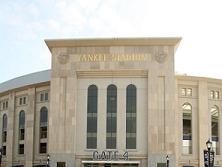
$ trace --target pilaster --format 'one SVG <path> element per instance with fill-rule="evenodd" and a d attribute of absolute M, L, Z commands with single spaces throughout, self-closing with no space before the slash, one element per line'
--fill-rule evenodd
<path fill-rule="evenodd" d="M 34 149 L 34 139 L 35 141 L 34 134 L 34 127 L 35 121 L 34 123 L 35 113 L 35 96 L 36 98 L 35 92 L 35 88 L 32 88 L 28 89 L 28 110 L 27 108 L 25 119 L 26 119 L 25 126 L 25 160 L 25 166 L 27 167 L 31 167 L 33 165 Z"/>
<path fill-rule="evenodd" d="M 198 140 L 199 146 L 199 166 L 203 166 L 204 165 L 203 158 L 203 150 L 206 149 L 206 142 L 210 137 L 210 126 L 211 128 L 210 121 L 208 105 L 208 86 L 207 81 L 199 81 L 199 100 L 198 109 L 199 107 L 198 123 L 198 127 L 199 137 L 198 135 L 199 141 Z"/>
<path fill-rule="evenodd" d="M 12 166 L 13 158 L 13 153 L 14 139 L 14 135 L 15 131 L 14 133 L 15 127 L 14 129 L 15 111 L 15 96 L 14 92 L 13 92 L 9 94 L 9 98 L 8 105 L 9 103 L 8 110 L 8 118 L 7 122 L 8 120 L 7 131 L 7 146 L 6 150 L 7 162 L 7 167 L 11 167 Z"/>

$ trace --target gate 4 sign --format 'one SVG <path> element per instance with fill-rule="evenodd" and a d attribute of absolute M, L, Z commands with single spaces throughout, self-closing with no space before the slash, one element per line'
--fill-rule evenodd
<path fill-rule="evenodd" d="M 94 151 L 93 154 L 93 160 L 128 160 L 128 153 L 127 151 L 121 154 L 120 155 L 119 151 L 101 151 L 103 152 Z"/>
<path fill-rule="evenodd" d="M 209 167 L 213 167 L 214 163 L 214 153 L 212 150 L 210 153 L 210 166 L 209 166 L 208 162 L 209 156 L 208 150 L 204 150 L 204 167 Z"/>

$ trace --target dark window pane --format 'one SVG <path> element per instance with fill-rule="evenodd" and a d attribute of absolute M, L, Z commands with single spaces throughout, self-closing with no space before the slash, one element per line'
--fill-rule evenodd
<path fill-rule="evenodd" d="M 87 132 L 95 132 L 96 134 L 97 130 L 97 118 L 91 117 L 90 116 L 87 120 Z"/>
<path fill-rule="evenodd" d="M 117 110 L 117 87 L 114 85 L 109 85 L 107 89 L 107 114 L 106 131 L 107 129 L 106 147 L 109 149 L 115 149 L 116 147 L 116 138 L 117 120 L 116 116 Z"/>
<path fill-rule="evenodd" d="M 191 130 L 192 132 L 191 127 L 191 120 L 183 119 L 183 134 L 191 134 Z"/>
<path fill-rule="evenodd" d="M 22 98 L 19 98 L 19 105 L 22 105 Z"/>
<path fill-rule="evenodd" d="M 7 131 L 3 131 L 2 138 L 2 142 L 6 142 L 7 140 Z"/>
<path fill-rule="evenodd" d="M 157 167 L 166 167 L 166 163 L 157 163 Z"/>
<path fill-rule="evenodd" d="M 106 145 L 107 149 L 111 149 L 116 148 L 116 137 L 107 137 L 106 140 Z"/>
<path fill-rule="evenodd" d="M 48 92 L 46 92 L 45 95 L 45 101 L 49 100 L 48 99 Z"/>
<path fill-rule="evenodd" d="M 25 136 L 25 129 L 20 129 L 19 132 L 19 138 L 20 140 L 24 140 Z"/>
<path fill-rule="evenodd" d="M 19 144 L 19 154 L 24 154 L 24 144 Z"/>
<path fill-rule="evenodd" d="M 136 147 L 136 137 L 127 137 L 126 140 L 126 148 L 129 149 L 135 149 Z"/>
<path fill-rule="evenodd" d="M 183 140 L 182 144 L 183 146 L 182 153 L 185 154 L 192 154 L 192 106 L 188 103 L 184 103 L 182 107 L 183 113 Z"/>
<path fill-rule="evenodd" d="M 66 167 L 66 163 L 64 162 L 57 162 L 57 167 Z"/>
<path fill-rule="evenodd" d="M 8 101 L 6 101 L 5 104 L 6 110 L 8 107 Z"/>
<path fill-rule="evenodd" d="M 210 109 L 211 115 L 211 132 L 212 138 L 213 150 L 215 151 L 216 155 L 219 155 L 220 153 L 219 135 L 219 110 L 217 106 L 215 106 Z M 217 92 L 216 90 L 215 93 Z"/>
<path fill-rule="evenodd" d="M 136 133 L 136 122 L 135 118 L 127 118 L 126 121 L 126 132 L 129 133 Z"/>
<path fill-rule="evenodd" d="M 20 129 L 25 127 L 25 113 L 22 109 L 22 111 L 20 111 L 19 118 L 19 127 Z"/>
<path fill-rule="evenodd" d="M 44 94 L 42 92 L 40 95 L 40 101 L 44 101 Z"/>
<path fill-rule="evenodd" d="M 7 115 L 5 113 L 3 116 L 3 130 L 7 130 Z"/>
<path fill-rule="evenodd" d="M 6 155 L 6 146 L 2 146 L 2 155 Z"/>
<path fill-rule="evenodd" d="M 40 139 L 47 138 L 47 126 L 43 127 L 40 127 Z"/>
<path fill-rule="evenodd" d="M 117 129 L 116 124 L 117 126 L 117 121 L 116 117 L 107 117 L 107 133 L 116 133 Z"/>
<path fill-rule="evenodd" d="M 47 126 L 48 118 L 48 109 L 46 107 L 42 107 L 40 111 L 40 126 Z"/>
<path fill-rule="evenodd" d="M 5 102 L 3 102 L 3 111 L 5 108 Z"/>
<path fill-rule="evenodd" d="M 47 153 L 47 143 L 40 143 L 40 148 L 39 152 L 42 154 L 43 153 Z"/>
<path fill-rule="evenodd" d="M 92 85 L 88 87 L 87 104 L 87 148 L 91 149 L 95 149 L 97 146 L 97 106 L 98 100 L 97 102 L 98 96 L 98 90 L 96 86 L 94 85 Z"/>
<path fill-rule="evenodd" d="M 95 137 L 87 137 L 87 148 L 90 149 L 96 149 L 97 143 L 97 138 Z"/>
<path fill-rule="evenodd" d="M 23 97 L 23 104 L 26 104 L 26 97 Z"/>
<path fill-rule="evenodd" d="M 7 140 L 7 116 L 5 113 L 3 116 L 3 122 L 2 135 L 2 142 L 6 142 Z"/>
<path fill-rule="evenodd" d="M 127 86 L 126 97 L 126 135 L 126 148 L 129 149 L 136 149 L 136 102 L 136 88 L 133 84 Z"/>

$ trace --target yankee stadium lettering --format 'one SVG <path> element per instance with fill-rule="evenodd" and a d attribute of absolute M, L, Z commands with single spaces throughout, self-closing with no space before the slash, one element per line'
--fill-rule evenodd
<path fill-rule="evenodd" d="M 150 55 L 151 54 L 145 53 L 143 54 L 88 54 L 78 55 L 80 56 L 79 60 L 81 61 L 79 62 L 110 62 L 108 61 L 112 62 L 127 61 L 147 61 L 149 59 Z"/>

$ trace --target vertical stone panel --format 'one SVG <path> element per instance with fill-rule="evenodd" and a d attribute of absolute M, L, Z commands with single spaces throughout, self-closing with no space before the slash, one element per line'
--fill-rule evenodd
<path fill-rule="evenodd" d="M 199 107 L 198 105 L 199 110 L 198 113 L 199 113 L 198 117 L 199 123 L 198 122 L 199 142 L 198 140 L 199 146 L 199 163 L 201 167 L 204 164 L 203 159 L 203 150 L 206 149 L 206 142 L 210 137 L 211 136 L 210 131 L 210 121 L 211 123 L 210 116 L 208 106 L 208 88 L 207 81 L 199 81 Z"/>
<path fill-rule="evenodd" d="M 165 78 L 163 77 L 158 77 L 158 87 L 157 91 L 158 103 L 158 108 L 157 115 L 156 115 L 158 119 L 158 152 L 164 151 L 166 148 L 166 128 L 165 130 L 166 125 L 165 118 L 166 114 L 165 107 Z"/>
<path fill-rule="evenodd" d="M 6 121 L 8 121 L 7 130 L 7 154 L 6 152 L 7 156 L 7 167 L 11 167 L 12 166 L 13 156 L 14 140 L 14 134 L 15 126 L 14 128 L 15 112 L 15 96 L 14 92 L 13 92 L 9 94 L 8 107 L 8 112 L 7 116 L 8 120 Z"/>
<path fill-rule="evenodd" d="M 177 166 L 177 162 L 175 152 L 176 154 L 176 147 L 175 122 L 176 124 L 175 115 L 175 105 L 173 102 L 175 99 L 175 87 L 174 64 L 173 59 L 174 61 L 174 56 L 173 47 L 154 47 L 155 51 L 153 56 L 155 61 L 151 65 L 149 69 L 148 80 L 148 163 L 149 167 L 154 166 L 159 162 L 166 163 L 166 155 L 169 155 L 171 162 L 170 166 L 174 167 Z"/>
<path fill-rule="evenodd" d="M 98 87 L 98 103 L 97 126 L 97 146 L 98 150 L 103 150 L 103 148 L 106 148 L 106 105 L 107 93 L 106 88 L 101 86 L 102 85 L 97 85 Z"/>
<path fill-rule="evenodd" d="M 26 112 L 26 118 L 25 116 L 26 121 L 25 128 L 26 129 L 25 134 L 25 165 L 28 167 L 33 165 L 34 149 L 34 139 L 35 141 L 34 134 L 34 128 L 35 106 L 35 88 L 30 88 L 28 91 L 28 108 Z"/>
<path fill-rule="evenodd" d="M 123 151 L 126 150 L 126 87 L 121 87 L 124 85 L 122 85 L 118 87 L 117 92 L 117 124 L 117 150 Z"/>

